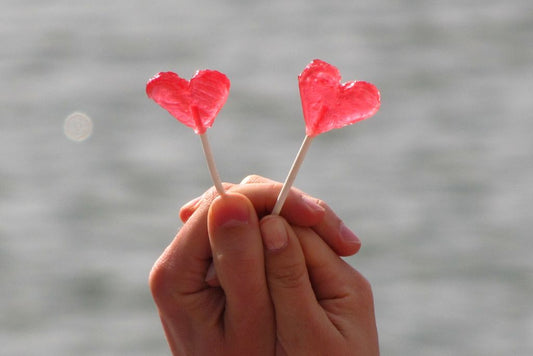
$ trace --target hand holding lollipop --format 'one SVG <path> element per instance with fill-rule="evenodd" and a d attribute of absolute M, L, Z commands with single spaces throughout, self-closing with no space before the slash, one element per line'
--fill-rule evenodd
<path fill-rule="evenodd" d="M 288 220 L 273 216 L 265 216 L 260 222 L 258 214 L 269 211 L 264 201 L 272 202 L 272 185 L 241 185 L 237 188 L 261 194 L 249 199 L 245 194 L 227 194 L 221 199 L 202 201 L 203 207 L 195 217 L 185 222 L 187 227 L 182 229 L 154 266 L 150 275 L 150 285 L 173 354 L 253 354 L 259 351 L 271 355 L 278 351 L 288 354 L 350 354 L 379 355 L 379 347 L 370 284 L 339 257 L 328 242 L 339 238 L 347 243 L 346 234 L 338 217 L 317 204 L 313 209 L 305 199 L 298 199 L 299 207 L 287 206 L 284 212 Z M 338 69 L 324 62 L 315 59 L 298 77 L 306 127 L 306 137 L 274 208 L 274 215 L 279 213 L 311 141 L 318 134 L 368 118 L 378 110 L 380 103 L 379 91 L 371 83 L 353 82 L 341 84 Z M 229 90 L 229 81 L 223 74 L 213 71 L 199 71 L 189 82 L 172 73 L 160 73 L 149 81 L 146 88 L 147 94 L 175 117 L 201 136 L 211 172 L 219 193 L 225 194 L 216 172 L 205 134 L 226 100 Z M 291 215 L 304 224 L 291 227 Z M 305 217 L 303 211 L 315 212 Z M 210 271 L 214 271 L 220 278 L 215 278 Z M 317 217 L 318 226 L 310 216 Z M 302 323 L 308 326 L 302 333 Z"/>
<path fill-rule="evenodd" d="M 206 134 L 207 128 L 211 127 L 217 114 L 225 103 L 229 94 L 230 80 L 222 73 L 211 70 L 200 70 L 188 81 L 180 77 L 174 72 L 160 72 L 150 79 L 145 87 L 147 95 L 182 123 L 194 129 L 195 133 L 200 135 L 209 169 L 215 186 L 219 194 L 223 196 L 225 192 L 220 180 Z"/>
<path fill-rule="evenodd" d="M 377 112 L 380 106 L 380 94 L 378 90 L 373 84 L 362 81 L 353 81 L 341 83 L 341 75 L 337 68 L 321 60 L 313 60 L 302 72 L 298 77 L 300 93 L 306 129 L 306 136 L 297 155 L 271 214 L 279 215 L 286 198 L 313 138 L 320 134 L 336 128 L 340 128 L 368 118 Z"/>

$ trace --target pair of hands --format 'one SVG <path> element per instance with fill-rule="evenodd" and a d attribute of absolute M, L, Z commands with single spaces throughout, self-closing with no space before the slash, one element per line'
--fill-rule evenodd
<path fill-rule="evenodd" d="M 268 215 L 275 203 L 281 184 L 256 176 L 250 176 L 238 185 L 226 184 L 227 194 L 219 198 L 213 188 L 181 208 L 180 217 L 184 225 L 153 267 L 149 282 L 170 347 L 174 355 L 376 355 L 379 351 L 371 288 L 367 280 L 338 256 L 352 255 L 360 249 L 360 241 L 342 222 L 326 204 L 295 189 L 291 191 L 280 216 Z"/>

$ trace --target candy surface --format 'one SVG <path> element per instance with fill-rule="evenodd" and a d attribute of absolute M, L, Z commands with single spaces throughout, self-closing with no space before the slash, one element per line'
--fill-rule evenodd
<path fill-rule="evenodd" d="M 179 77 L 176 73 L 170 72 L 161 72 L 157 74 L 149 80 L 146 86 L 146 94 L 178 120 L 184 124 L 194 129 L 197 134 L 203 134 L 213 123 L 215 118 L 225 103 L 229 94 L 230 82 L 228 78 L 222 73 L 212 70 L 202 70 L 197 72 L 189 81 Z"/>
<path fill-rule="evenodd" d="M 298 77 L 301 100 L 306 127 L 306 135 L 312 137 L 336 128 L 340 128 L 368 118 L 375 114 L 380 108 L 380 92 L 373 84 L 362 81 L 352 81 L 341 84 L 341 75 L 337 68 L 323 61 L 315 59 L 307 66 Z"/>

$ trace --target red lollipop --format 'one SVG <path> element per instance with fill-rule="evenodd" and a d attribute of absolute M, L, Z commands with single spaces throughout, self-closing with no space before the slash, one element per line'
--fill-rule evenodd
<path fill-rule="evenodd" d="M 298 153 L 282 189 L 272 213 L 279 214 L 312 140 L 315 136 L 333 129 L 343 127 L 368 118 L 375 114 L 380 108 L 380 94 L 378 89 L 371 83 L 360 81 L 341 83 L 341 75 L 337 68 L 321 60 L 315 59 L 301 73 L 298 78 L 304 118 L 306 125 L 306 136 Z"/>
<path fill-rule="evenodd" d="M 148 81 L 146 87 L 147 95 L 182 123 L 194 129 L 195 133 L 200 134 L 209 169 L 213 180 L 219 194 L 224 194 L 224 189 L 220 181 L 206 134 L 206 130 L 212 126 L 215 118 L 225 103 L 229 94 L 230 81 L 224 74 L 213 70 L 200 70 L 189 81 L 180 77 L 174 72 L 161 72 L 157 74 Z"/>
<path fill-rule="evenodd" d="M 341 75 L 337 68 L 321 60 L 314 60 L 303 70 L 298 79 L 304 118 L 306 123 L 306 135 L 315 136 L 333 129 L 340 128 L 368 118 L 377 112 L 380 106 L 380 94 L 378 90 L 373 84 L 362 81 L 352 81 L 341 84 Z"/>

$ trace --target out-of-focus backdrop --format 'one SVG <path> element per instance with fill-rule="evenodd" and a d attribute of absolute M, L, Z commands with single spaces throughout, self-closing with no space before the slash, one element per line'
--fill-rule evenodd
<path fill-rule="evenodd" d="M 533 184 L 533 3 L 529 0 L 373 1 L 309 0 L 237 1 L 202 0 L 186 1 L 155 0 L 33 1 L 3 0 L 0 13 L 0 342 L 2 355 L 164 355 L 169 353 L 147 285 L 147 277 L 152 264 L 179 229 L 178 208 L 211 185 L 198 137 L 144 96 L 145 81 L 158 71 L 173 70 L 188 78 L 198 69 L 210 68 L 225 72 L 232 81 L 230 98 L 208 133 L 223 180 L 236 182 L 252 172 L 283 181 L 304 134 L 296 76 L 315 57 L 337 65 L 346 80 L 368 80 L 382 89 L 382 108 L 375 117 L 347 128 L 326 133 L 315 140 L 295 185 L 327 201 L 364 242 L 361 252 L 347 260 L 373 283 L 382 355 L 533 355 Z"/>

